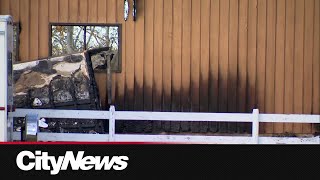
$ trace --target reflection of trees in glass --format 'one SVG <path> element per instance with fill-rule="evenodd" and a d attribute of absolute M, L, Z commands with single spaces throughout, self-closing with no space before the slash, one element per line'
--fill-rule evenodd
<path fill-rule="evenodd" d="M 90 49 L 104 47 L 111 47 L 113 51 L 114 50 L 118 50 L 118 27 L 114 27 L 98 26 L 88 26 L 86 30 L 87 34 L 87 40 L 86 44 L 89 50 Z"/>
<path fill-rule="evenodd" d="M 52 26 L 52 56 L 57 56 L 65 54 L 69 54 L 84 51 L 82 50 L 104 47 L 110 47 L 114 50 L 118 50 L 118 27 L 112 26 Z"/>
<path fill-rule="evenodd" d="M 80 26 L 52 26 L 52 54 L 53 56 L 57 56 L 65 54 L 69 54 L 82 51 L 84 50 L 84 44 L 83 46 L 84 40 L 84 27 Z"/>

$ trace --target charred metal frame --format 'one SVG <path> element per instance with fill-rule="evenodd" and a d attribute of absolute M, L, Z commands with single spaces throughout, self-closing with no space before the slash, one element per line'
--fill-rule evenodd
<path fill-rule="evenodd" d="M 20 36 L 21 30 L 21 26 L 20 22 L 14 22 L 13 25 L 14 28 L 15 26 L 16 30 L 16 43 L 12 44 L 16 47 L 14 48 L 16 51 L 16 59 L 12 62 L 16 62 L 21 60 L 19 58 L 20 56 L 19 52 Z"/>

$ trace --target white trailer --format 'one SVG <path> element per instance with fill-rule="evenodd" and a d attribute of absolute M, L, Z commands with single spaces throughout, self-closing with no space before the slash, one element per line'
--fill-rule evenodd
<path fill-rule="evenodd" d="M 8 118 L 8 113 L 13 110 L 13 85 L 12 62 L 13 38 L 13 21 L 12 17 L 8 15 L 3 15 L 5 16 L 0 16 L 0 142 L 7 141 L 11 141 L 11 135 L 13 130 L 12 127 L 12 118 Z"/>

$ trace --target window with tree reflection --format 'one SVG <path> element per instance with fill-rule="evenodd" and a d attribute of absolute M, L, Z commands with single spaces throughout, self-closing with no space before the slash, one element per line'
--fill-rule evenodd
<path fill-rule="evenodd" d="M 119 26 L 100 26 L 90 25 L 51 25 L 51 56 L 59 56 L 63 55 L 76 53 L 81 52 L 85 50 L 88 50 L 97 48 L 108 47 L 114 51 L 119 51 Z"/>

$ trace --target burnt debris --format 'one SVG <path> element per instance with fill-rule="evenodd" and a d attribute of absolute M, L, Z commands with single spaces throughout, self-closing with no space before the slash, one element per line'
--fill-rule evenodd
<path fill-rule="evenodd" d="M 30 62 L 20 63 L 13 65 L 15 89 L 14 96 L 14 103 L 17 108 L 44 109 L 58 109 L 81 110 L 101 110 L 100 100 L 97 85 L 94 76 L 94 70 L 92 66 L 91 58 L 88 56 L 88 52 L 75 54 L 38 60 Z M 41 129 L 41 131 L 64 133 L 105 133 L 104 125 L 102 120 L 98 120 L 90 119 L 86 120 L 68 119 L 46 119 L 49 126 L 45 129 Z M 15 119 L 14 124 L 15 129 L 21 129 L 25 120 L 23 119 Z"/>

